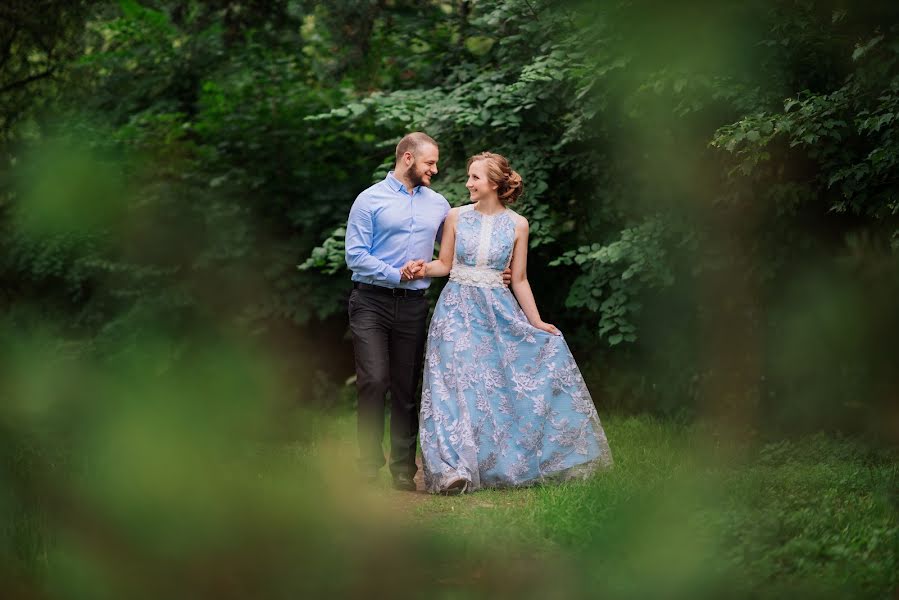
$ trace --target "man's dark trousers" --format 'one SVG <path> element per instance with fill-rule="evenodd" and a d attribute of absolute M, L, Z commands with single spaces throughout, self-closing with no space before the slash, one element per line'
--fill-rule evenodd
<path fill-rule="evenodd" d="M 417 393 L 422 367 L 428 309 L 427 299 L 422 295 L 404 297 L 391 295 L 390 290 L 370 289 L 352 289 L 349 301 L 349 318 L 354 347 L 358 396 L 358 436 L 360 469 L 367 474 L 374 474 L 385 462 L 381 441 L 383 437 L 385 401 L 386 392 L 390 392 L 391 401 L 390 436 L 391 443 L 390 470 L 393 475 L 406 474 L 413 477 L 416 471 L 415 459 L 420 400 Z"/>

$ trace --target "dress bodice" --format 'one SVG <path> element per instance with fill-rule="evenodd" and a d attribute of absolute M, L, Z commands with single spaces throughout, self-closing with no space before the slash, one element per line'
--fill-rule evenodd
<path fill-rule="evenodd" d="M 456 227 L 454 260 L 449 279 L 460 283 L 482 287 L 503 287 L 501 272 L 509 266 L 515 239 L 515 220 L 512 211 L 506 209 L 494 215 L 486 215 L 474 210 L 474 204 L 461 207 Z"/>

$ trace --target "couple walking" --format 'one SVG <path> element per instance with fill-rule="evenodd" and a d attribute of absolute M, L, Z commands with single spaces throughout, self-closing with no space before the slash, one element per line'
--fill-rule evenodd
<path fill-rule="evenodd" d="M 468 161 L 467 187 L 473 203 L 452 209 L 444 197 L 430 189 L 431 178 L 438 173 L 439 146 L 430 136 L 417 132 L 406 135 L 396 147 L 396 167 L 383 180 L 359 194 L 351 209 L 346 232 L 346 262 L 353 274 L 349 310 L 357 373 L 359 463 L 365 477 L 374 480 L 385 459 L 382 448 L 385 396 L 390 391 L 390 468 L 396 489 L 414 490 L 416 439 L 420 435 L 425 485 L 431 493 L 459 493 L 487 487 L 510 487 L 585 476 L 613 460 L 589 392 L 560 331 L 540 318 L 526 274 L 528 221 L 507 207 L 522 193 L 522 180 L 504 157 L 484 151 Z M 426 336 L 428 308 L 425 292 L 432 277 L 450 276 L 439 298 Z M 424 374 L 420 404 L 415 391 L 424 361 Z M 432 260 L 435 240 L 440 240 L 439 258 Z"/>

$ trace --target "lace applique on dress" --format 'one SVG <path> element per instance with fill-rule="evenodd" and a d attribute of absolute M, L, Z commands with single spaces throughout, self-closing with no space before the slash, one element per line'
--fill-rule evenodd
<path fill-rule="evenodd" d="M 508 265 L 511 259 L 511 249 L 514 242 L 514 223 L 507 209 L 496 215 L 484 215 L 474 210 L 473 205 L 467 205 L 461 209 L 457 226 L 454 262 L 449 275 L 450 280 L 466 285 L 489 288 L 505 287 L 502 277 L 502 272 Z"/>
<path fill-rule="evenodd" d="M 427 490 L 438 493 L 461 477 L 468 483 L 467 489 L 529 485 L 543 481 L 586 477 L 598 468 L 612 464 L 612 456 L 592 399 L 564 338 L 531 327 L 510 290 L 502 283 L 502 270 L 508 267 L 514 245 L 515 217 L 510 209 L 493 216 L 482 215 L 470 205 L 462 208 L 457 223 L 454 262 L 449 279 L 440 296 L 430 326 L 426 351 L 420 426 L 420 437 Z"/>

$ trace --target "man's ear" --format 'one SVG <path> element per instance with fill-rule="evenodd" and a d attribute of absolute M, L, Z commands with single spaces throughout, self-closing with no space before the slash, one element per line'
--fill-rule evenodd
<path fill-rule="evenodd" d="M 406 166 L 411 166 L 414 162 L 414 157 L 411 152 L 405 152 L 403 156 L 404 161 L 406 164 Z"/>

